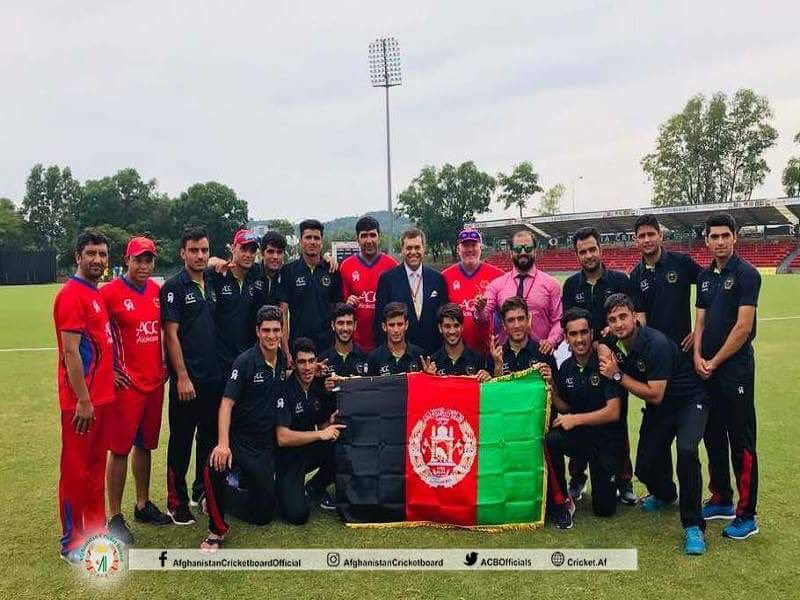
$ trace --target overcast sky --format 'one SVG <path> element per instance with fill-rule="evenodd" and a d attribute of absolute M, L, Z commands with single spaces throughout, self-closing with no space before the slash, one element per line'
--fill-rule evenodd
<path fill-rule="evenodd" d="M 780 138 L 766 158 L 773 171 L 753 197 L 781 196 L 780 175 L 788 157 L 800 153 L 792 138 L 800 128 L 800 2 L 670 2 L 658 9 L 649 2 L 540 3 L 461 0 L 457 2 L 242 2 L 96 1 L 0 3 L 0 195 L 21 201 L 28 172 L 34 163 L 69 165 L 80 180 L 103 177 L 129 165 L 173 196 L 194 183 L 218 179 L 249 202 L 251 218 L 300 218 L 313 215 L 326 219 L 386 207 L 384 90 L 369 87 L 367 45 L 378 36 L 395 36 L 402 46 L 403 86 L 391 90 L 394 191 L 403 190 L 423 165 L 472 160 L 493 174 L 525 159 L 533 162 L 545 187 L 561 182 L 568 187 L 561 212 L 569 212 L 575 177 L 577 209 L 647 206 L 651 192 L 638 162 L 653 146 L 659 124 L 681 109 L 690 95 L 748 87 L 770 98 Z"/>

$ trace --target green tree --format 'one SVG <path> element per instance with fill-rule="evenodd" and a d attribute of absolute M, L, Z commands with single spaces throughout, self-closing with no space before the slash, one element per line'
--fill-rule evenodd
<path fill-rule="evenodd" d="M 782 183 L 786 195 L 791 197 L 800 196 L 800 158 L 796 157 L 791 157 L 788 161 L 786 166 L 782 174 Z M 794 136 L 794 142 L 800 144 L 800 131 Z"/>
<path fill-rule="evenodd" d="M 286 237 L 295 235 L 296 231 L 295 226 L 289 221 L 285 219 L 271 219 L 266 222 L 268 228 L 281 234 Z"/>
<path fill-rule="evenodd" d="M 61 168 L 55 165 L 46 168 L 41 164 L 36 164 L 32 169 L 26 182 L 26 193 L 21 206 L 21 213 L 30 228 L 37 244 L 61 246 L 65 238 L 74 234 L 75 218 L 79 210 L 81 199 L 81 187 L 79 182 L 73 178 L 69 167 Z"/>
<path fill-rule="evenodd" d="M 766 97 L 759 96 L 749 89 L 739 89 L 730 100 L 720 91 L 709 100 L 700 94 L 689 100 L 681 113 L 672 116 L 660 126 L 655 151 L 644 156 L 641 162 L 644 171 L 653 185 L 653 206 L 688 205 L 749 199 L 755 188 L 763 183 L 769 168 L 763 156 L 767 149 L 774 146 L 778 133 L 770 123 L 773 113 Z"/>
<path fill-rule="evenodd" d="M 420 173 L 399 196 L 398 211 L 406 216 L 426 233 L 428 250 L 437 260 L 445 248 L 449 249 L 455 258 L 456 234 L 466 223 L 474 220 L 476 216 L 488 211 L 496 184 L 494 178 L 477 168 L 471 160 L 457 166 L 446 164 L 439 170 L 430 165 L 423 167 Z"/>
<path fill-rule="evenodd" d="M 533 195 L 544 190 L 538 183 L 539 175 L 534 171 L 532 163 L 526 161 L 515 166 L 511 174 L 507 175 L 501 172 L 497 174 L 497 184 L 501 190 L 498 196 L 498 201 L 502 202 L 505 209 L 515 206 L 519 208 L 520 219 L 522 219 L 523 209 L 526 208 L 528 202 Z"/>
<path fill-rule="evenodd" d="M 545 216 L 555 215 L 560 212 L 559 204 L 566 190 L 566 188 L 564 184 L 559 183 L 547 190 L 542 197 L 539 208 L 539 214 Z"/>
<path fill-rule="evenodd" d="M 14 248 L 25 248 L 30 246 L 34 242 L 30 235 L 25 221 L 12 201 L 7 198 L 0 198 L 0 247 L 6 246 Z"/>
<path fill-rule="evenodd" d="M 238 198 L 234 190 L 220 183 L 212 182 L 192 185 L 172 203 L 172 214 L 176 235 L 185 227 L 191 225 L 205 225 L 209 231 L 212 253 L 217 256 L 226 256 L 228 252 L 227 246 L 231 241 L 236 230 L 248 223 L 248 206 L 245 200 Z"/>

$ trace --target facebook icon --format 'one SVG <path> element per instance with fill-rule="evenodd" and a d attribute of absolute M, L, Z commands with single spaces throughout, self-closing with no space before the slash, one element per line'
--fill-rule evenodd
<path fill-rule="evenodd" d="M 163 550 L 160 554 L 158 559 L 162 568 L 165 567 L 165 564 L 167 560 L 167 551 Z"/>

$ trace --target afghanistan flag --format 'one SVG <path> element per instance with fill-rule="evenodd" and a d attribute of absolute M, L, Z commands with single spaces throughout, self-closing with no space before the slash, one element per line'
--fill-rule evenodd
<path fill-rule="evenodd" d="M 440 377 L 419 373 L 391 376 L 355 378 L 342 382 L 338 395 L 339 421 L 347 425 L 336 445 L 336 492 L 338 513 L 349 523 L 380 524 L 439 523 L 466 527 L 537 526 L 543 524 L 546 493 L 542 439 L 548 422 L 549 401 L 545 385 L 537 371 L 530 370 L 482 383 L 467 377 Z"/>

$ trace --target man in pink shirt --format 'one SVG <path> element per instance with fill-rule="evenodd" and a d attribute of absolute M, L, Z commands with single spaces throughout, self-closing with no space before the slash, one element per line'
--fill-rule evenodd
<path fill-rule="evenodd" d="M 518 296 L 524 299 L 529 309 L 531 320 L 531 337 L 538 342 L 540 351 L 544 354 L 551 354 L 563 339 L 560 321 L 562 314 L 562 306 L 560 285 L 556 279 L 540 270 L 535 265 L 536 241 L 531 231 L 521 230 L 513 234 L 511 241 L 511 256 L 514 269 L 490 282 L 483 295 L 478 295 L 475 300 L 474 316 L 477 322 L 481 322 L 492 319 L 504 301 L 513 296 Z M 505 333 L 501 332 L 499 343 L 505 343 Z"/>

